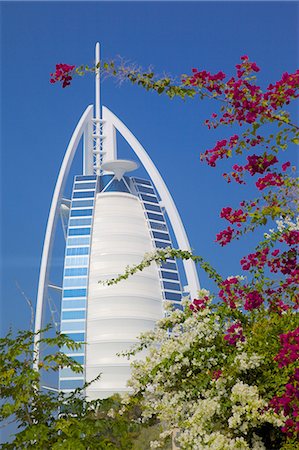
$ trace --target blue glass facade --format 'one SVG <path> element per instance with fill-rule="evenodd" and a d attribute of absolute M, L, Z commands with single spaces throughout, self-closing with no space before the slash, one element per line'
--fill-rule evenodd
<path fill-rule="evenodd" d="M 97 190 L 97 176 L 76 176 L 74 182 L 67 237 L 65 255 L 65 264 L 63 282 L 63 289 L 61 315 L 61 331 L 68 335 L 77 342 L 84 342 L 86 334 L 86 318 L 88 274 L 89 259 L 94 201 Z M 59 389 L 64 390 L 70 390 L 83 386 L 85 378 L 84 373 L 80 374 L 75 373 L 68 369 L 61 369 L 59 375 Z M 85 361 L 85 346 L 83 345 L 77 350 L 63 349 L 67 355 L 83 365 Z"/>
<path fill-rule="evenodd" d="M 144 207 L 144 211 L 151 233 L 153 243 L 156 248 L 165 248 L 173 246 L 164 213 L 159 203 L 159 197 L 151 181 L 135 177 L 131 179 L 135 190 Z M 179 303 L 182 299 L 182 288 L 177 264 L 175 259 L 169 259 L 165 262 L 161 264 L 160 271 L 161 287 L 164 300 L 172 301 L 175 308 L 182 308 Z"/>

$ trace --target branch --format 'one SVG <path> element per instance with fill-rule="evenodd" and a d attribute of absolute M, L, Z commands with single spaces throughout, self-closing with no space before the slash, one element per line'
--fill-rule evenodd
<path fill-rule="evenodd" d="M 30 331 L 33 331 L 34 317 L 34 309 L 32 303 L 32 301 L 27 297 L 25 293 L 21 288 L 18 282 L 19 281 L 15 281 L 16 286 L 19 291 L 23 297 L 26 301 L 29 307 L 31 312 L 30 327 Z"/>

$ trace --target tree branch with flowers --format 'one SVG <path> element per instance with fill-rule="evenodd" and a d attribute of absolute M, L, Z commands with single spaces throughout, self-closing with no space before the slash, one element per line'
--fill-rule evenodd
<path fill-rule="evenodd" d="M 194 260 L 214 279 L 216 286 L 214 294 L 202 289 L 197 298 L 185 303 L 184 311 L 169 311 L 166 318 L 161 320 L 154 331 L 144 334 L 137 346 L 128 356 L 143 348 L 149 349 L 145 360 L 132 363 L 133 372 L 130 382 L 133 392 L 128 402 L 138 399 L 143 409 L 143 421 L 153 416 L 159 418 L 165 429 L 159 440 L 152 443 L 152 448 L 159 448 L 166 436 L 178 429 L 176 440 L 182 449 L 254 449 L 297 449 L 299 436 L 299 291 L 298 245 L 299 241 L 298 199 L 298 183 L 290 159 L 283 156 L 283 151 L 294 152 L 299 142 L 299 126 L 290 118 L 289 105 L 299 97 L 299 71 L 283 74 L 279 81 L 269 84 L 264 90 L 257 82 L 258 66 L 245 55 L 236 66 L 235 74 L 229 77 L 221 71 L 215 74 L 194 68 L 191 74 L 182 76 L 177 80 L 167 76 L 158 77 L 151 70 L 145 71 L 119 62 L 102 62 L 96 67 L 57 66 L 51 83 L 60 82 L 66 88 L 74 75 L 82 75 L 100 69 L 107 75 L 122 81 L 126 80 L 147 90 L 173 98 L 209 100 L 220 108 L 204 121 L 210 131 L 226 125 L 235 129 L 231 136 L 220 140 L 202 153 L 201 160 L 212 168 L 225 159 L 232 159 L 231 171 L 222 174 L 225 181 L 239 185 L 252 184 L 256 194 L 255 198 L 243 200 L 236 206 L 226 205 L 219 214 L 229 224 L 214 237 L 221 247 L 253 230 L 260 240 L 254 251 L 241 258 L 240 265 L 244 275 L 223 278 L 203 259 L 188 252 L 172 249 L 159 250 L 151 255 L 146 255 L 142 262 L 110 282 L 119 282 L 155 261 L 158 265 L 169 256 Z"/>

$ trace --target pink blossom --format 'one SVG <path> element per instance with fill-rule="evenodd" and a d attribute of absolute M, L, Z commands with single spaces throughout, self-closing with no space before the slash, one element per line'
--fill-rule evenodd
<path fill-rule="evenodd" d="M 251 310 L 259 308 L 259 306 L 261 306 L 264 300 L 263 299 L 259 292 L 255 290 L 252 291 L 246 294 L 245 302 L 244 306 L 245 310 L 251 311 Z"/>
<path fill-rule="evenodd" d="M 240 322 L 237 322 L 233 324 L 227 329 L 227 333 L 228 334 L 224 335 L 224 340 L 227 341 L 228 344 L 234 346 L 236 345 L 237 341 L 244 341 L 245 339 L 244 335 L 243 334 L 243 330 L 242 326 Z"/>
<path fill-rule="evenodd" d="M 286 171 L 289 166 L 290 168 L 290 164 L 291 165 L 289 161 L 287 163 L 286 161 L 283 165 L 282 163 L 282 171 L 285 172 Z"/>
<path fill-rule="evenodd" d="M 268 173 L 267 175 L 261 178 L 260 177 L 256 183 L 257 188 L 260 190 L 262 190 L 270 186 L 280 186 L 284 184 L 283 178 L 278 174 L 274 173 Z"/>

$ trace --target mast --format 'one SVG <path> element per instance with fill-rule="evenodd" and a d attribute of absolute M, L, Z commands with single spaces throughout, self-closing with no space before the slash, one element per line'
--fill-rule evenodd
<path fill-rule="evenodd" d="M 101 160 L 100 156 L 101 146 L 101 139 L 100 134 L 101 124 L 100 126 L 101 118 L 100 93 L 100 45 L 97 41 L 95 49 L 95 136 L 95 150 L 96 156 L 95 160 L 96 164 L 96 174 L 100 176 L 100 168 Z"/>

